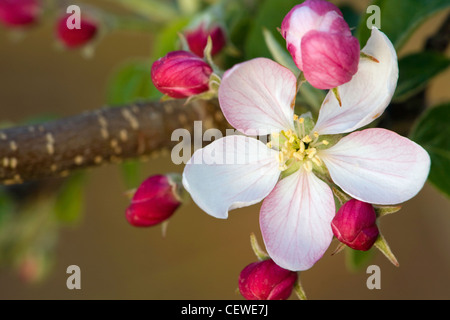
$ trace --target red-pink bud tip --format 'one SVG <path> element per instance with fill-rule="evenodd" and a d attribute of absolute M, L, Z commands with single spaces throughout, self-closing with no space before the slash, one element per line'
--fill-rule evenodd
<path fill-rule="evenodd" d="M 199 94 L 209 90 L 209 78 L 213 70 L 206 62 L 191 52 L 183 51 L 173 51 L 153 63 L 151 71 L 151 75 L 153 83 L 160 92 L 173 98 L 184 98 Z"/>
<path fill-rule="evenodd" d="M 340 10 L 332 3 L 322 0 L 308 0 L 303 3 L 294 7 L 284 18 L 281 27 L 281 33 L 286 41 L 286 46 L 298 68 L 304 72 L 305 79 L 313 86 L 320 89 L 332 89 L 349 81 L 357 71 L 359 62 L 360 52 L 359 41 L 354 37 Z"/>
<path fill-rule="evenodd" d="M 267 259 L 259 262 L 252 263 L 247 266 L 241 271 L 239 279 L 239 290 L 243 297 L 248 300 L 287 300 L 291 294 L 298 277 L 297 273 L 295 272 L 284 269 L 279 266 L 271 259 Z"/>
<path fill-rule="evenodd" d="M 189 47 L 189 50 L 198 56 L 202 58 L 204 57 L 204 51 L 208 41 L 208 37 L 211 37 L 212 44 L 211 55 L 213 56 L 217 54 L 222 50 L 226 43 L 226 39 L 225 34 L 221 27 L 217 26 L 213 26 L 209 28 L 205 28 L 204 24 L 200 24 L 196 29 L 189 30 L 184 33 L 185 37 Z"/>
<path fill-rule="evenodd" d="M 355 199 L 351 199 L 344 204 L 338 211 L 331 223 L 332 231 L 338 240 L 351 248 L 357 250 L 366 251 L 370 249 L 378 238 L 379 232 L 376 222 L 376 214 L 374 209 L 371 204 L 360 201 Z"/>
<path fill-rule="evenodd" d="M 30 25 L 34 24 L 37 20 L 39 16 L 41 8 L 41 4 L 39 0 L 0 0 L 0 23 L 1 23 L 8 27 L 21 27 Z"/>
<path fill-rule="evenodd" d="M 64 46 L 68 48 L 77 48 L 85 45 L 95 38 L 98 30 L 97 23 L 91 20 L 81 17 L 79 25 L 79 28 L 77 28 L 75 23 L 74 16 L 70 15 L 65 15 L 58 20 L 57 27 L 57 37 Z"/>
<path fill-rule="evenodd" d="M 180 193 L 181 183 L 178 178 L 171 175 L 155 175 L 146 179 L 139 187 L 136 191 L 126 212 L 126 219 L 131 225 L 139 227 L 149 227 L 160 223 L 170 218 L 181 204 L 182 202 L 179 195 Z"/>

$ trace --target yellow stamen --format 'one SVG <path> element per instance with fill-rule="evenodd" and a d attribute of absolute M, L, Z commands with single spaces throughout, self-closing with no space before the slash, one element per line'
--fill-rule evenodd
<path fill-rule="evenodd" d="M 302 142 L 309 143 L 312 141 L 312 140 L 309 135 L 306 135 L 302 140 L 304 141 Z"/>
<path fill-rule="evenodd" d="M 277 159 L 280 163 L 284 162 L 284 156 L 282 152 L 279 152 L 277 155 Z"/>
<path fill-rule="evenodd" d="M 299 152 L 302 153 L 305 151 L 305 145 L 302 140 L 301 142 L 300 140 L 299 147 Z"/>
<path fill-rule="evenodd" d="M 317 152 L 316 148 L 308 148 L 310 149 L 306 150 L 307 155 L 308 153 L 308 158 L 310 158 L 310 159 L 314 157 L 315 156 Z"/>
<path fill-rule="evenodd" d="M 302 160 L 303 159 L 303 155 L 302 152 L 296 151 L 298 152 L 296 152 L 292 155 L 299 160 Z"/>
<path fill-rule="evenodd" d="M 290 141 L 288 142 L 292 144 L 295 140 L 295 136 L 291 136 L 288 141 Z"/>
<path fill-rule="evenodd" d="M 316 165 L 320 167 L 320 165 L 321 167 L 323 163 L 321 159 L 316 155 L 316 156 L 311 159 Z"/>
<path fill-rule="evenodd" d="M 306 171 L 311 172 L 313 167 L 313 166 L 312 162 L 308 160 L 309 161 L 304 162 L 303 166 Z"/>

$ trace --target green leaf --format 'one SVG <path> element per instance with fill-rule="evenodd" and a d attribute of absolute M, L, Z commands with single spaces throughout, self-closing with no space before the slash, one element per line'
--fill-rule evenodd
<path fill-rule="evenodd" d="M 0 189 L 0 226 L 12 215 L 15 208 L 15 204 L 13 199 L 2 189 Z"/>
<path fill-rule="evenodd" d="M 435 52 L 427 52 L 422 52 L 409 55 L 399 60 L 399 79 L 396 91 L 393 98 L 394 102 L 400 102 L 410 97 L 425 87 L 432 78 L 445 70 L 450 64 L 450 60 L 443 54 Z"/>
<path fill-rule="evenodd" d="M 85 173 L 81 172 L 77 172 L 68 177 L 61 189 L 58 192 L 54 207 L 56 217 L 58 221 L 69 224 L 73 224 L 79 221 L 83 209 L 84 199 Z"/>
<path fill-rule="evenodd" d="M 169 21 L 177 17 L 178 13 L 175 7 L 171 5 L 169 1 L 145 0 L 110 0 L 122 5 L 125 8 L 135 13 L 145 17 L 152 21 L 160 23 L 161 22 Z"/>
<path fill-rule="evenodd" d="M 347 4 L 345 4 L 341 6 L 338 6 L 342 13 L 345 20 L 349 26 L 352 31 L 352 33 L 356 32 L 356 29 L 360 22 L 361 16 L 359 12 L 354 8 Z"/>
<path fill-rule="evenodd" d="M 129 160 L 121 164 L 121 168 L 124 180 L 125 185 L 127 189 L 132 189 L 138 187 L 139 185 L 142 181 L 142 163 L 138 160 Z"/>
<path fill-rule="evenodd" d="M 277 62 L 285 67 L 289 69 L 297 76 L 299 75 L 300 71 L 294 62 L 291 56 L 285 47 L 280 44 L 269 30 L 263 27 L 263 32 L 264 40 L 270 52 L 272 58 Z"/>
<path fill-rule="evenodd" d="M 368 266 L 374 257 L 374 252 L 373 248 L 367 251 L 363 251 L 351 249 L 352 248 L 347 247 L 345 250 L 346 257 L 345 261 L 348 269 L 353 272 L 357 272 Z"/>
<path fill-rule="evenodd" d="M 169 51 L 179 50 L 179 35 L 188 24 L 191 21 L 187 19 L 177 19 L 172 22 L 164 27 L 158 34 L 153 42 L 152 62 L 166 55 Z"/>
<path fill-rule="evenodd" d="M 410 138 L 419 144 L 429 153 L 431 160 L 431 166 L 428 181 L 432 183 L 436 188 L 443 192 L 446 196 L 450 197 L 450 125 L 450 102 L 431 108 L 424 113 L 420 118 L 413 129 Z"/>
<path fill-rule="evenodd" d="M 420 25 L 434 14 L 441 10 L 450 6 L 450 2 L 446 0 L 376 0 L 371 4 L 376 5 L 380 8 L 381 18 L 381 31 L 385 33 L 394 45 L 395 49 L 398 50 L 402 47 L 413 33 Z M 364 46 L 370 36 L 371 31 L 366 27 L 367 19 L 374 13 L 364 14 L 360 22 L 359 28 L 357 33 L 362 47 Z"/>
<path fill-rule="evenodd" d="M 150 99 L 159 93 L 158 92 L 151 81 L 151 65 L 150 61 L 144 60 L 132 60 L 134 61 L 129 61 L 120 66 L 110 80 L 107 90 L 107 104 L 110 106 L 116 106 L 133 103 L 139 100 Z"/>
<path fill-rule="evenodd" d="M 285 15 L 296 5 L 304 1 L 286 0 L 266 0 L 259 6 L 259 10 L 253 22 L 247 38 L 245 50 L 246 59 L 250 59 L 258 57 L 271 57 L 270 51 L 265 44 L 263 33 L 264 28 L 272 32 L 276 32 L 277 28 L 280 28 Z M 279 43 L 285 45 L 285 41 L 280 34 L 276 38 Z"/>

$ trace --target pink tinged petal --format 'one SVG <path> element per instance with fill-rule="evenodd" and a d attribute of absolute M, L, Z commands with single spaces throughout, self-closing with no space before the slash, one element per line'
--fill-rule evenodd
<path fill-rule="evenodd" d="M 286 269 L 294 271 L 306 270 L 312 267 L 323 255 L 329 246 L 333 235 L 331 227 L 331 222 L 335 213 L 335 205 L 331 188 L 312 173 L 304 170 L 299 171 L 281 180 L 270 194 L 263 202 L 260 214 L 260 223 L 262 234 L 268 254 L 280 266 Z"/>
<path fill-rule="evenodd" d="M 340 105 L 334 94 L 330 91 L 324 101 L 320 110 L 319 116 L 314 130 L 322 134 L 334 134 L 351 132 L 370 123 L 381 115 L 389 104 L 396 88 L 398 77 L 398 69 L 397 56 L 394 47 L 388 38 L 378 29 L 374 28 L 371 36 L 366 45 L 361 51 L 376 58 L 379 63 L 366 59 L 360 59 L 357 73 L 353 76 L 352 80 L 338 87 L 342 105 Z"/>
<path fill-rule="evenodd" d="M 353 75 L 357 72 L 360 53 L 359 41 L 353 36 L 316 31 L 311 31 L 302 38 L 302 53 L 304 65 L 304 74 L 307 81 L 313 86 L 320 89 L 330 89 L 341 85 L 351 80 Z"/>
<path fill-rule="evenodd" d="M 327 167 L 334 182 L 352 197 L 365 202 L 384 205 L 401 203 L 414 197 L 421 189 L 426 181 L 430 166 L 430 158 L 426 151 L 416 143 L 389 130 L 375 128 L 352 133 L 342 139 L 333 147 L 322 151 L 321 157 Z"/>
<path fill-rule="evenodd" d="M 262 135 L 269 134 L 273 131 L 279 131 L 289 129 L 293 129 L 293 104 L 296 93 L 296 76 L 288 69 L 271 60 L 264 58 L 257 58 L 240 64 L 236 65 L 225 73 L 220 85 L 218 95 L 219 102 L 224 115 L 227 120 L 233 127 L 242 132 L 249 135 Z"/>
<path fill-rule="evenodd" d="M 280 173 L 278 168 L 279 164 L 276 158 L 277 152 L 268 148 L 260 141 L 252 138 L 241 136 L 229 136 L 216 140 L 204 148 L 197 150 L 185 167 L 183 175 L 183 185 L 190 194 L 195 203 L 203 210 L 214 217 L 224 219 L 228 217 L 228 211 L 233 209 L 251 205 L 259 202 L 268 195 L 277 183 Z"/>

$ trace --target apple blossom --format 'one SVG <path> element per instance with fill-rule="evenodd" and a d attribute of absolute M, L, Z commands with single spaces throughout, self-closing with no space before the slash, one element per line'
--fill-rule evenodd
<path fill-rule="evenodd" d="M 185 168 L 183 175 L 183 184 L 199 207 L 214 217 L 226 219 L 230 210 L 254 204 L 263 201 L 260 212 L 260 227 L 268 254 L 280 267 L 294 271 L 309 269 L 320 259 L 328 248 L 333 237 L 331 222 L 335 214 L 335 203 L 329 184 L 335 184 L 353 198 L 375 204 L 397 204 L 408 200 L 418 193 L 426 181 L 430 165 L 430 158 L 424 149 L 412 141 L 389 130 L 374 128 L 351 133 L 337 141 L 342 136 L 334 134 L 347 133 L 365 126 L 381 115 L 393 96 L 398 78 L 397 56 L 391 42 L 382 32 L 374 28 L 363 52 L 377 59 L 378 63 L 368 59 L 361 59 L 357 72 L 351 81 L 338 88 L 343 102 L 341 107 L 335 95 L 330 91 L 324 100 L 316 124 L 310 117 L 294 116 L 294 103 L 297 91 L 296 78 L 291 71 L 266 58 L 257 58 L 237 65 L 225 72 L 218 93 L 220 105 L 225 117 L 234 128 L 247 135 L 271 135 L 271 141 L 266 145 L 257 139 L 240 135 L 224 137 L 195 152 Z M 246 159 L 237 163 L 229 160 L 237 158 Z M 217 159 L 227 159 L 225 164 Z"/>
<path fill-rule="evenodd" d="M 343 204 L 333 219 L 331 224 L 333 233 L 339 241 L 353 249 L 358 250 L 367 251 L 373 246 L 379 235 L 379 231 L 376 222 L 377 216 L 372 204 L 353 199 L 350 200 Z"/>
<path fill-rule="evenodd" d="M 154 85 L 159 91 L 173 98 L 185 98 L 205 92 L 209 90 L 209 78 L 213 71 L 209 64 L 191 52 L 185 51 L 173 51 L 153 63 L 151 71 L 151 77 Z"/>
<path fill-rule="evenodd" d="M 297 67 L 302 70 L 307 81 L 313 86 L 320 89 L 330 89 L 348 82 L 357 71 L 360 52 L 359 41 L 352 34 L 340 11 L 335 5 L 324 0 L 308 0 L 303 3 L 295 6 L 285 17 L 281 26 L 281 34 L 285 38 L 287 48 L 291 54 Z"/>

